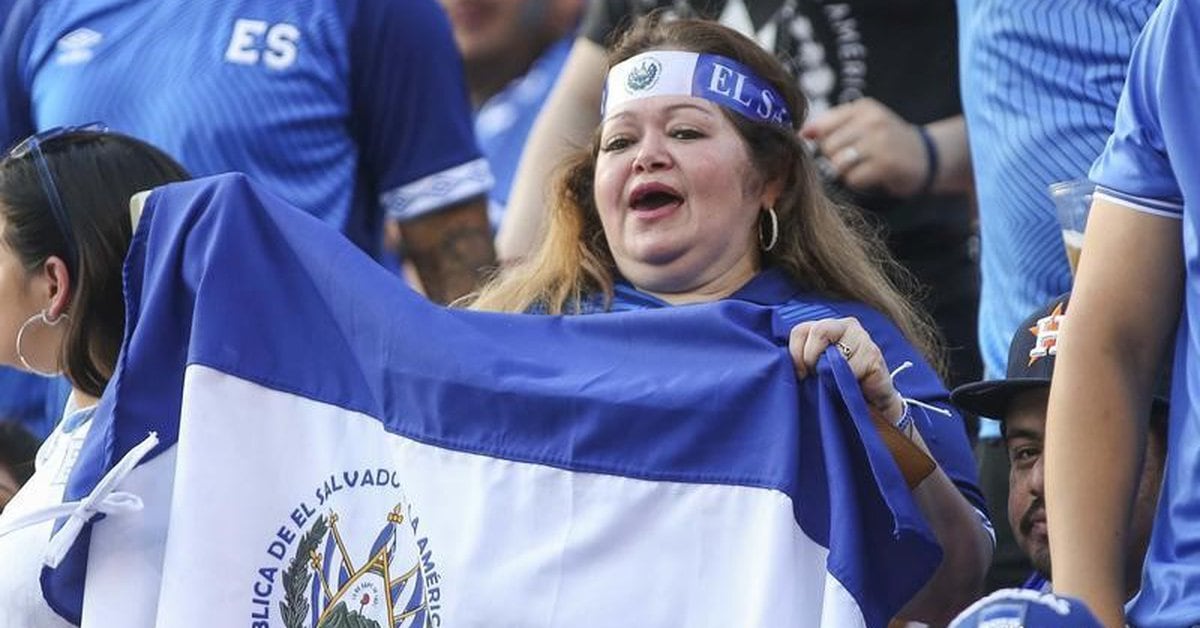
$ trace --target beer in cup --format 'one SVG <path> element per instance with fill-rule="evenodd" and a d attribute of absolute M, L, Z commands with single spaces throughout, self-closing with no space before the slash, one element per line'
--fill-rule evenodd
<path fill-rule="evenodd" d="M 1061 229 L 1066 252 L 1072 274 L 1076 273 L 1083 242 L 1085 228 L 1095 185 L 1086 178 L 1053 183 L 1049 187 L 1049 192 L 1054 202 Z"/>

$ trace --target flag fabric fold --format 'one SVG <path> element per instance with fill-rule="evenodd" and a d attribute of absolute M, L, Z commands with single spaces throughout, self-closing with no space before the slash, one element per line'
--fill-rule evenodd
<path fill-rule="evenodd" d="M 110 468 L 154 431 L 160 442 L 118 488 L 142 497 L 143 510 L 93 518 L 83 529 L 58 567 L 43 570 L 42 589 L 57 613 L 83 626 L 601 626 L 616 620 L 647 626 L 881 626 L 924 584 L 940 560 L 939 550 L 873 426 L 853 375 L 837 352 L 827 352 L 815 375 L 797 383 L 786 345 L 787 331 L 767 308 L 732 302 L 590 316 L 501 315 L 440 308 L 411 292 L 335 232 L 234 173 L 160 188 L 149 196 L 125 266 L 127 325 L 121 356 L 67 488 L 66 500 L 87 496 Z"/>

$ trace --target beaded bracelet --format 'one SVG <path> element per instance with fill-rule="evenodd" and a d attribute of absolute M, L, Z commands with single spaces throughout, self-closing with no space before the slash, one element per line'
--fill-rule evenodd
<path fill-rule="evenodd" d="M 923 195 L 927 194 L 931 191 L 937 177 L 939 169 L 939 155 L 937 147 L 925 125 L 913 125 L 924 145 L 926 151 L 927 163 L 927 170 L 925 178 L 916 195 Z"/>
<path fill-rule="evenodd" d="M 948 417 L 952 416 L 952 412 L 946 409 L 914 399 L 906 397 L 896 389 L 896 394 L 900 400 L 902 409 L 900 417 L 892 422 L 893 426 L 911 438 L 914 430 L 914 418 L 910 408 L 914 405 L 922 408 Z M 897 375 L 914 366 L 911 361 L 905 361 L 901 365 L 891 372 L 890 376 L 894 381 Z"/>
<path fill-rule="evenodd" d="M 902 410 L 901 416 L 897 420 L 893 422 L 893 425 L 908 437 L 912 439 L 912 431 L 914 427 L 914 420 L 910 410 L 910 406 L 907 399 L 900 395 Z"/>

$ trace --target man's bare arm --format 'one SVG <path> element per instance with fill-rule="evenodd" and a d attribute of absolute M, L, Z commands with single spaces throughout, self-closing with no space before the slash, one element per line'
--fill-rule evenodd
<path fill-rule="evenodd" d="M 1045 485 L 1055 592 L 1080 597 L 1107 626 L 1123 626 L 1124 578 L 1130 512 L 1140 470 L 1154 378 L 1166 355 L 1177 324 L 1184 292 L 1180 220 L 1131 210 L 1104 199 L 1097 199 L 1092 208 L 1070 307 L 1057 340 L 1058 357 L 1050 393 L 1045 444 Z"/>

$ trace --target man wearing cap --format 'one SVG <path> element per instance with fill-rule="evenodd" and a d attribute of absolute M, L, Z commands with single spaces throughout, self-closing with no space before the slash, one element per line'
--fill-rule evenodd
<path fill-rule="evenodd" d="M 1057 596 L 1052 594 L 1024 589 L 1007 588 L 999 590 L 981 599 L 964 611 L 949 624 L 950 628 L 1104 628 L 1082 601 L 1075 598 Z"/>
<path fill-rule="evenodd" d="M 1057 339 L 1059 328 L 1065 317 L 1070 293 L 1057 298 L 1025 320 L 1011 339 L 1006 378 L 965 384 L 951 392 L 952 400 L 963 410 L 999 420 L 1011 465 L 1009 480 L 1008 517 L 1015 539 L 1036 569 L 1023 586 L 1045 592 L 1050 590 L 1051 565 L 1043 483 L 1043 446 L 1049 391 L 1057 354 Z M 1130 524 L 1129 555 L 1125 579 L 1127 600 L 1139 589 L 1141 561 L 1147 549 L 1165 463 L 1167 435 L 1167 385 L 1169 377 L 1160 378 L 1160 390 L 1153 401 L 1143 468 Z"/>

